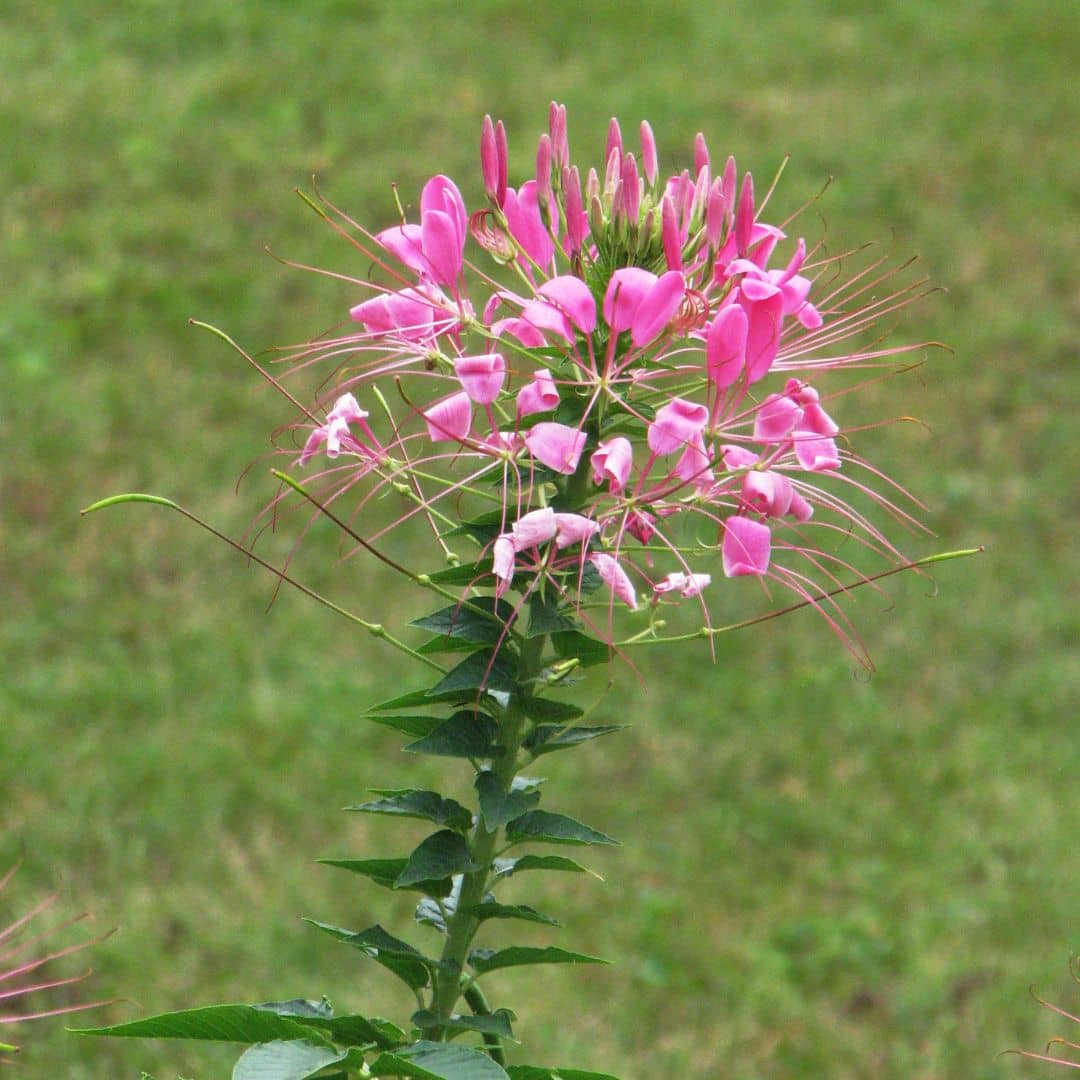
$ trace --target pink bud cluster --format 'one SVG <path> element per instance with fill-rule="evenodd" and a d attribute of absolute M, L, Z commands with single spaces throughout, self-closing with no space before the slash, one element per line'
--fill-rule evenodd
<path fill-rule="evenodd" d="M 571 162 L 564 106 L 553 104 L 537 150 L 535 175 L 512 187 L 505 129 L 485 117 L 480 142 L 481 175 L 488 206 L 469 215 L 458 185 L 442 174 L 429 179 L 420 196 L 418 217 L 354 241 L 387 274 L 388 284 L 361 283 L 375 294 L 350 309 L 359 331 L 310 343 L 296 360 L 332 359 L 338 364 L 337 397 L 324 422 L 309 425 L 300 459 L 304 465 L 323 449 L 332 463 L 320 476 L 337 496 L 362 475 L 374 478 L 360 505 L 392 488 L 410 502 L 400 521 L 422 513 L 443 540 L 458 522 L 494 503 L 497 519 L 474 586 L 528 593 L 546 580 L 585 610 L 577 590 L 589 569 L 616 599 L 635 609 L 644 590 L 650 610 L 675 598 L 702 598 L 713 577 L 701 567 L 714 555 L 725 577 L 773 578 L 818 605 L 848 567 L 834 549 L 849 536 L 880 556 L 899 562 L 899 554 L 870 517 L 840 496 L 844 488 L 909 525 L 911 518 L 880 491 L 881 475 L 855 456 L 816 383 L 835 368 L 876 366 L 912 347 L 843 352 L 836 346 L 910 300 L 910 289 L 881 297 L 876 291 L 892 273 L 875 265 L 844 283 L 830 259 L 812 262 L 804 239 L 773 265 L 786 232 L 765 220 L 749 172 L 740 181 L 733 157 L 714 173 L 705 138 L 695 138 L 692 167 L 663 179 L 654 132 L 642 122 L 639 157 L 625 147 L 618 121 L 611 121 L 602 168 L 583 171 Z M 487 269 L 466 259 L 469 237 L 493 262 Z M 375 397 L 381 405 L 381 437 L 372 428 Z M 825 611 L 843 635 L 843 616 Z M 823 297 L 814 285 L 832 279 Z"/>

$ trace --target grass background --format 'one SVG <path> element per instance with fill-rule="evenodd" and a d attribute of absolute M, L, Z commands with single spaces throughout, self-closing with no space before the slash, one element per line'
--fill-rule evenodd
<path fill-rule="evenodd" d="M 450 172 L 478 205 L 478 123 L 486 111 L 507 121 L 514 174 L 523 178 L 552 96 L 568 104 L 576 159 L 598 159 L 610 115 L 653 122 L 666 166 L 682 166 L 696 131 L 763 177 L 791 153 L 777 205 L 792 209 L 833 176 L 820 209 L 835 247 L 876 239 L 901 257 L 915 252 L 944 291 L 904 320 L 903 335 L 950 342 L 920 373 L 863 397 L 869 413 L 918 415 L 929 427 L 868 432 L 858 447 L 926 499 L 938 540 L 914 552 L 987 544 L 984 557 L 943 567 L 934 599 L 919 579 L 897 581 L 891 611 L 868 599 L 856 613 L 880 670 L 861 677 L 817 620 L 803 614 L 722 644 L 715 667 L 689 651 L 642 660 L 650 693 L 623 674 L 603 709 L 635 724 L 624 738 L 551 764 L 551 801 L 629 842 L 597 862 L 608 883 L 554 882 L 529 898 L 564 915 L 563 945 L 621 958 L 613 969 L 504 974 L 498 993 L 519 1009 L 529 1059 L 644 1077 L 1004 1077 L 1046 1070 L 996 1053 L 1041 1042 L 1063 1026 L 1028 999 L 1028 984 L 1075 1008 L 1065 963 L 1077 949 L 1078 742 L 1076 401 L 1078 106 L 1067 76 L 1080 48 L 1080 16 L 1068 3 L 622 3 L 472 4 L 315 0 L 306 3 L 8 2 L 0 16 L 0 342 L 5 384 L 0 400 L 0 857 L 26 861 L 6 904 L 12 911 L 59 882 L 64 905 L 121 932 L 94 952 L 94 994 L 132 999 L 107 1011 L 115 1019 L 195 1004 L 328 994 L 339 1008 L 407 1015 L 391 979 L 298 923 L 301 913 L 356 927 L 377 919 L 404 930 L 411 906 L 312 865 L 313 856 L 379 853 L 415 838 L 336 812 L 370 786 L 441 781 L 440 768 L 400 760 L 397 740 L 354 721 L 358 708 L 413 678 L 394 657 L 291 595 L 265 614 L 270 584 L 174 516 L 138 507 L 79 521 L 78 508 L 116 490 L 151 490 L 178 498 L 237 535 L 271 490 L 258 467 L 235 496 L 232 484 L 286 413 L 234 356 L 185 324 L 190 315 L 221 325 L 248 347 L 299 340 L 340 318 L 350 291 L 270 262 L 263 246 L 311 264 L 355 271 L 347 251 L 289 192 L 316 172 L 330 197 L 372 225 L 392 221 L 391 180 L 409 201 L 432 171 Z M 189 1046 L 77 1040 L 55 1024 L 26 1030 L 25 1075 L 81 1078 L 225 1076 L 231 1054 Z M 307 578 L 371 617 L 400 618 L 389 580 L 367 562 L 334 563 L 332 539 L 314 537 L 302 562 Z"/>

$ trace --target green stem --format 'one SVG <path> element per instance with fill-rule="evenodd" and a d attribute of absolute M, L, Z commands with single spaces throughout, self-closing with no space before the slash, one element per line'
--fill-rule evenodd
<path fill-rule="evenodd" d="M 478 815 L 471 839 L 472 856 L 481 869 L 464 875 L 455 913 L 448 922 L 447 937 L 441 958 L 443 968 L 437 980 L 432 1008 L 441 1022 L 451 1017 L 462 990 L 461 974 L 480 920 L 468 910 L 481 902 L 488 886 L 501 828 L 489 832 L 481 814 Z M 517 771 L 519 754 L 526 730 L 525 700 L 532 695 L 532 683 L 541 668 L 546 636 L 538 636 L 522 641 L 518 684 L 502 717 L 500 744 L 503 753 L 492 761 L 492 771 L 503 794 L 509 793 Z"/>
<path fill-rule="evenodd" d="M 491 1016 L 491 1009 L 482 990 L 476 983 L 468 985 L 464 992 L 465 1000 L 476 1016 Z M 489 1032 L 483 1034 L 484 1044 L 493 1060 L 498 1064 L 502 1065 L 506 1064 L 502 1041 L 498 1035 Z"/>

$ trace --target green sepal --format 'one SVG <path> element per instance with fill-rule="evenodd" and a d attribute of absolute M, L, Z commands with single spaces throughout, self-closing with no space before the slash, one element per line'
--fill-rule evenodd
<path fill-rule="evenodd" d="M 617 845 L 618 841 L 565 815 L 539 810 L 533 810 L 508 823 L 506 827 L 507 838 L 512 842 L 546 842 L 577 845 L 591 845 L 596 844 Z"/>
<path fill-rule="evenodd" d="M 431 972 L 439 967 L 438 961 L 426 957 L 413 947 L 391 935 L 380 926 L 376 925 L 358 933 L 310 919 L 304 919 L 312 926 L 359 950 L 395 975 L 415 991 L 429 986 Z"/>
<path fill-rule="evenodd" d="M 496 654 L 487 648 L 470 655 L 449 671 L 429 692 L 429 699 L 441 698 L 448 694 L 457 695 L 467 691 L 476 691 L 480 690 L 510 692 L 516 688 L 516 664 L 505 650 Z"/>
<path fill-rule="evenodd" d="M 575 630 L 554 634 L 551 639 L 554 652 L 562 660 L 577 658 L 584 667 L 608 663 L 610 659 L 610 647 L 602 641 Z"/>
<path fill-rule="evenodd" d="M 509 877 L 516 873 L 532 870 L 544 870 L 585 873 L 602 880 L 601 876 L 595 872 L 564 856 L 543 856 L 531 854 L 516 858 L 496 858 L 493 863 L 494 871 L 497 877 Z"/>
<path fill-rule="evenodd" d="M 557 927 L 563 926 L 558 920 L 545 915 L 526 905 L 506 905 L 490 900 L 484 900 L 483 902 L 461 909 L 464 913 L 472 915 L 481 920 L 492 919 L 515 919 Z"/>
<path fill-rule="evenodd" d="M 460 640 L 472 644 L 484 644 L 493 645 L 505 637 L 507 624 L 513 618 L 514 608 L 504 600 L 488 597 L 478 597 L 465 603 L 449 606 L 429 615 L 412 621 L 411 626 L 428 631 L 440 637 Z"/>
<path fill-rule="evenodd" d="M 467 832 L 472 826 L 472 813 L 455 800 L 444 797 L 433 791 L 416 789 L 372 789 L 373 793 L 384 797 L 376 801 L 344 807 L 346 811 L 382 814 L 420 819 L 461 832 Z"/>
<path fill-rule="evenodd" d="M 468 958 L 468 963 L 477 974 L 481 975 L 503 968 L 540 964 L 560 964 L 575 963 L 608 964 L 607 960 L 551 946 L 538 947 L 513 946 L 500 950 L 478 949 L 472 951 Z"/>
<path fill-rule="evenodd" d="M 408 862 L 407 857 L 388 859 L 367 859 L 363 860 L 345 859 L 322 859 L 316 860 L 319 864 L 337 867 L 367 877 L 380 886 L 390 889 L 403 888 L 396 883 Z M 420 881 L 408 887 L 412 891 L 418 891 L 432 897 L 446 897 L 452 892 L 452 880 L 448 877 L 436 880 Z"/>
<path fill-rule="evenodd" d="M 426 1080 L 509 1080 L 507 1072 L 484 1052 L 451 1043 L 421 1041 L 402 1049 L 381 1054 L 370 1066 L 370 1076 L 402 1076 Z"/>
<path fill-rule="evenodd" d="M 318 1043 L 301 1040 L 275 1041 L 254 1045 L 244 1052 L 234 1066 L 230 1080 L 305 1080 L 320 1074 L 327 1066 L 337 1064 L 354 1055 L 348 1050 L 341 1050 Z M 364 1060 L 361 1054 L 356 1061 L 358 1065 Z"/>
<path fill-rule="evenodd" d="M 584 715 L 583 710 L 577 706 L 570 703 L 541 697 L 530 697 L 521 699 L 521 708 L 527 717 L 537 722 L 562 723 L 568 723 L 579 718 Z"/>
<path fill-rule="evenodd" d="M 524 741 L 523 745 L 529 752 L 536 756 L 575 746 L 598 737 L 622 730 L 629 725 L 571 726 L 556 724 L 538 724 Z"/>
<path fill-rule="evenodd" d="M 500 1008 L 489 1014 L 471 1015 L 453 1015 L 441 1025 L 447 1029 L 461 1031 L 472 1031 L 493 1035 L 516 1042 L 511 1025 L 516 1016 L 511 1010 Z M 440 1026 L 440 1021 L 435 1013 L 430 1010 L 424 1009 L 412 1014 L 411 1021 L 418 1029 L 425 1030 Z"/>
<path fill-rule="evenodd" d="M 485 713 L 475 710 L 462 710 L 445 720 L 428 735 L 404 746 L 406 752 L 475 759 L 497 757 L 502 751 L 495 744 L 499 731 L 497 722 Z"/>
<path fill-rule="evenodd" d="M 540 1067 L 528 1065 L 509 1066 L 508 1073 L 511 1080 L 620 1080 L 611 1074 L 573 1069 Z"/>
<path fill-rule="evenodd" d="M 409 857 L 395 884 L 395 888 L 404 888 L 432 880 L 441 880 L 454 874 L 473 872 L 483 868 L 474 859 L 465 838 L 456 832 L 446 829 L 433 834 L 422 841 Z"/>
<path fill-rule="evenodd" d="M 479 805 L 486 829 L 491 832 L 535 807 L 540 801 L 540 792 L 536 790 L 514 790 L 503 792 L 495 775 L 489 770 L 484 770 L 478 773 L 474 785 L 478 793 Z"/>

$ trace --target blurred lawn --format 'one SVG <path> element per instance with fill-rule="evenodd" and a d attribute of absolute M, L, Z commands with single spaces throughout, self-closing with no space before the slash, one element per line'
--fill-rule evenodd
<path fill-rule="evenodd" d="M 417 765 L 397 757 L 398 741 L 351 719 L 362 705 L 411 679 L 397 659 L 291 595 L 265 615 L 271 585 L 173 515 L 136 507 L 80 522 L 78 507 L 116 490 L 153 490 L 184 501 L 237 535 L 272 489 L 258 466 L 235 498 L 232 483 L 287 414 L 222 345 L 185 325 L 189 315 L 219 324 L 249 347 L 299 340 L 336 321 L 354 297 L 341 286 L 275 265 L 262 250 L 352 271 L 348 250 L 289 193 L 316 172 L 329 196 L 372 225 L 392 221 L 391 180 L 409 201 L 430 172 L 451 172 L 478 205 L 478 122 L 487 110 L 508 122 L 513 170 L 525 174 L 551 97 L 567 102 L 577 159 L 597 159 L 610 115 L 652 121 L 667 166 L 682 162 L 699 127 L 714 150 L 765 176 L 792 154 L 776 204 L 792 210 L 833 175 L 828 195 L 803 222 L 838 249 L 878 238 L 900 257 L 916 252 L 944 291 L 904 320 L 903 335 L 950 342 L 922 371 L 863 397 L 873 415 L 915 414 L 930 427 L 867 432 L 858 447 L 927 501 L 938 539 L 913 553 L 986 543 L 983 558 L 942 568 L 936 597 L 916 578 L 896 583 L 892 610 L 867 597 L 856 612 L 880 671 L 862 677 L 815 618 L 801 615 L 722 643 L 715 668 L 689 652 L 642 659 L 649 694 L 625 672 L 603 709 L 635 721 L 630 735 L 551 765 L 553 802 L 629 842 L 601 863 L 608 883 L 560 883 L 565 945 L 623 958 L 615 969 L 507 974 L 503 985 L 533 1059 L 647 1076 L 985 1078 L 1040 1073 L 999 1050 L 1040 1044 L 1061 1025 L 1028 999 L 1028 984 L 1075 1008 L 1065 962 L 1077 949 L 1078 693 L 1076 401 L 1078 105 L 1067 74 L 1080 54 L 1080 15 L 1067 3 L 880 4 L 482 3 L 466 19 L 449 2 L 7 2 L 0 16 L 0 331 L 5 377 L 0 409 L 0 573 L 7 615 L 0 623 L 0 861 L 27 854 L 16 895 L 26 899 L 60 880 L 69 910 L 87 907 L 121 933 L 94 952 L 95 993 L 131 997 L 143 1013 L 218 1001 L 329 995 L 339 1007 L 385 1011 L 397 990 L 377 970 L 300 925 L 301 913 L 358 927 L 386 915 L 384 895 L 310 864 L 313 856 L 386 851 L 396 838 L 336 811 L 371 785 L 417 783 Z M 195 1048 L 75 1040 L 57 1025 L 27 1029 L 26 1075 L 79 1078 L 223 1076 L 230 1056 Z M 391 583 L 369 562 L 334 565 L 332 538 L 315 536 L 302 561 L 308 580 L 387 622 Z M 402 899 L 390 924 L 407 927 L 411 905 Z"/>

